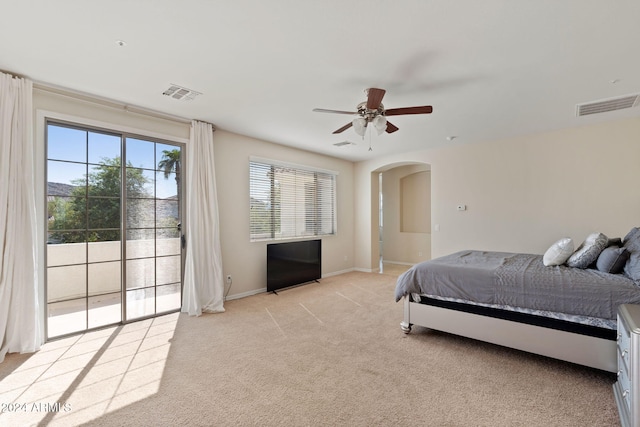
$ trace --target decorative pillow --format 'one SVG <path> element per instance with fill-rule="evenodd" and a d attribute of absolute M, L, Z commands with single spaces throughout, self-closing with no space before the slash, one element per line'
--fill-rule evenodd
<path fill-rule="evenodd" d="M 543 257 L 543 264 L 546 266 L 556 266 L 564 264 L 573 253 L 574 251 L 574 246 L 573 242 L 571 238 L 565 237 L 555 242 L 545 253 Z"/>
<path fill-rule="evenodd" d="M 624 246 L 627 246 L 628 243 L 638 239 L 639 237 L 640 239 L 640 227 L 633 227 L 627 234 L 623 239 L 622 241 Z"/>
<path fill-rule="evenodd" d="M 629 259 L 625 265 L 624 272 L 628 277 L 635 281 L 640 281 L 640 228 L 636 227 L 631 230 L 623 239 L 624 248 L 630 253 Z"/>
<path fill-rule="evenodd" d="M 601 233 L 591 233 L 585 240 L 569 258 L 566 264 L 570 267 L 585 269 L 595 262 L 600 254 L 606 247 L 608 243 L 608 239 L 607 236 Z"/>
<path fill-rule="evenodd" d="M 609 238 L 608 240 L 607 247 L 613 246 L 617 246 L 619 247 L 623 246 L 622 239 L 618 237 L 619 238 Z"/>
<path fill-rule="evenodd" d="M 623 247 L 609 246 L 602 251 L 597 260 L 596 266 L 599 271 L 608 273 L 617 274 L 622 273 L 623 270 L 628 260 L 630 255 L 626 248 Z"/>

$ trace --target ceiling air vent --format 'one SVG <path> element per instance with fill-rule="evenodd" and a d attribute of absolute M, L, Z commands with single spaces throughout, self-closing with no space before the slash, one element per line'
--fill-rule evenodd
<path fill-rule="evenodd" d="M 622 97 L 587 103 L 577 105 L 576 116 L 582 116 L 606 112 L 629 108 L 639 105 L 640 101 L 640 95 L 636 94 L 637 95 L 630 95 Z"/>
<path fill-rule="evenodd" d="M 335 143 L 332 145 L 339 147 L 350 145 L 355 145 L 355 143 L 347 141 L 343 141 L 341 142 Z"/>
<path fill-rule="evenodd" d="M 179 100 L 188 101 L 193 100 L 197 96 L 202 94 L 200 93 L 171 83 L 171 86 L 163 92 L 163 95 Z"/>

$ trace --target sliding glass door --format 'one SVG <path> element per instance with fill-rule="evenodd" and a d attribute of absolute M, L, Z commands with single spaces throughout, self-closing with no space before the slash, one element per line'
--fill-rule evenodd
<path fill-rule="evenodd" d="M 47 337 L 51 338 L 178 310 L 181 304 L 182 252 L 180 225 L 181 221 L 181 147 L 161 141 L 146 140 L 117 133 L 51 122 L 47 124 Z"/>
<path fill-rule="evenodd" d="M 179 147 L 146 140 L 127 138 L 126 143 L 126 228 L 126 319 L 134 319 L 172 310 L 181 307 L 181 267 L 182 263 L 181 226 L 180 218 L 181 152 Z"/>

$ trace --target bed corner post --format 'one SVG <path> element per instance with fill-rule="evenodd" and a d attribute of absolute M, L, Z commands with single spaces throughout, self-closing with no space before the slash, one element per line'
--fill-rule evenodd
<path fill-rule="evenodd" d="M 401 325 L 401 330 L 406 334 L 408 334 L 411 330 L 412 324 L 411 326 L 410 319 L 410 295 L 406 295 L 403 299 L 404 309 L 404 320 L 401 322 L 400 327 Z"/>

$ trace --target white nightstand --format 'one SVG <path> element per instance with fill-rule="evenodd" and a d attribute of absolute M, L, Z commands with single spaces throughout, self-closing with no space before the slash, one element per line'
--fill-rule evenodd
<path fill-rule="evenodd" d="M 622 427 L 640 427 L 640 305 L 623 304 L 618 308 L 617 327 L 618 378 L 613 387 L 615 399 L 619 411 Z"/>

